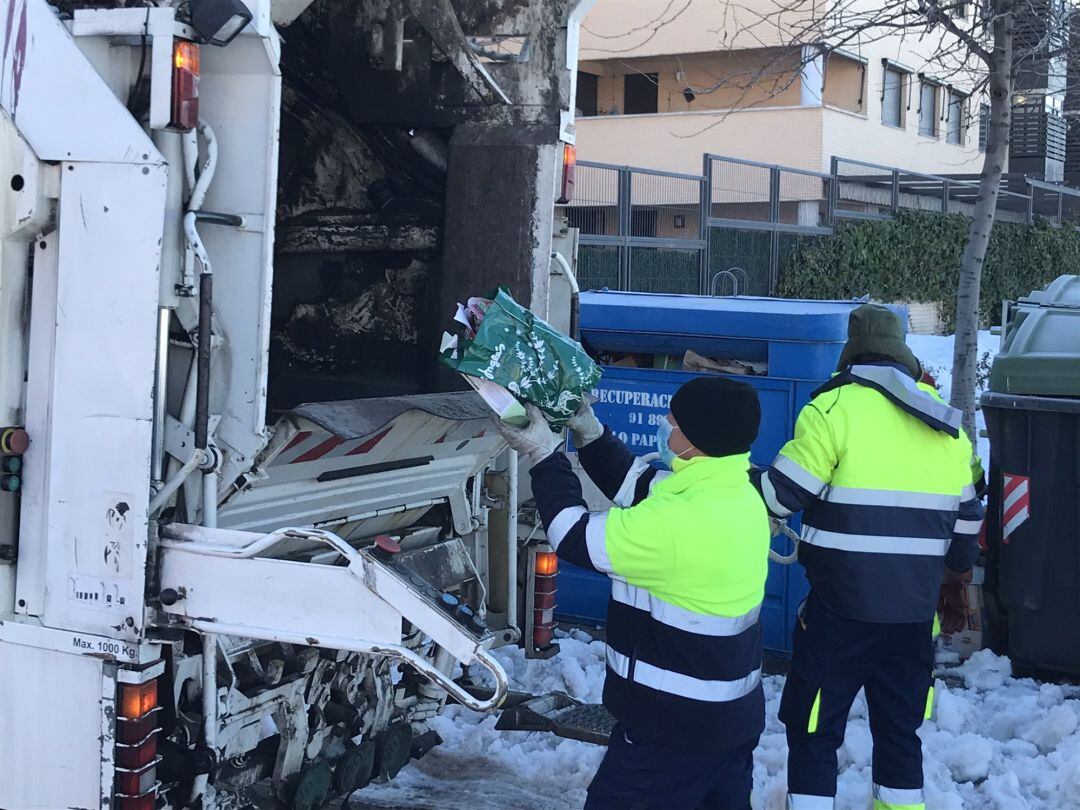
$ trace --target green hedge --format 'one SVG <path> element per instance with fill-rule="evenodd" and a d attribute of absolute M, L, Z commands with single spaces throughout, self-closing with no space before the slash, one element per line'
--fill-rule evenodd
<path fill-rule="evenodd" d="M 781 297 L 846 299 L 866 295 L 885 301 L 941 302 L 945 320 L 950 329 L 954 320 L 958 270 L 970 222 L 965 216 L 907 212 L 890 221 L 852 221 L 839 224 L 832 235 L 798 242 L 784 258 L 778 292 Z M 980 317 L 984 324 L 999 323 L 1001 300 L 1015 298 L 1042 287 L 1061 274 L 1080 273 L 1080 230 L 1069 226 L 1057 228 L 1042 220 L 1031 226 L 1011 223 L 995 224 L 982 275 Z"/>
<path fill-rule="evenodd" d="M 632 247 L 629 287 L 630 291 L 661 293 L 698 293 L 700 285 L 700 257 L 698 251 L 689 249 Z M 597 245 L 579 245 L 577 272 L 579 285 L 584 290 L 608 288 L 619 289 L 619 248 L 615 246 Z"/>

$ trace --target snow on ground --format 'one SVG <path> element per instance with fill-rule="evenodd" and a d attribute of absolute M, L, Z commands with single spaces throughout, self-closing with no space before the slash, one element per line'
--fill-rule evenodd
<path fill-rule="evenodd" d="M 1063 686 L 1011 678 L 1009 661 L 983 650 L 962 665 L 939 669 L 935 716 L 922 727 L 927 803 L 929 810 L 1080 810 L 1080 686 Z M 587 787 L 604 751 L 600 747 L 543 734 L 494 731 L 496 719 L 453 706 L 433 723 L 445 743 L 403 771 L 391 784 L 369 787 L 355 796 L 354 808 L 410 807 L 419 810 L 575 810 L 583 806 Z M 537 694 L 559 689 L 586 702 L 600 702 L 604 673 L 604 645 L 578 630 L 560 639 L 562 653 L 548 661 L 526 660 L 518 649 L 497 652 L 515 687 Z M 767 726 L 755 755 L 754 810 L 783 810 L 786 785 L 786 741 L 777 715 L 784 679 L 772 675 L 764 680 L 767 703 Z M 871 740 L 865 702 L 861 695 L 853 707 L 841 756 L 837 810 L 863 810 L 870 806 Z M 953 337 L 910 335 L 907 342 L 938 382 L 942 397 L 949 399 Z M 979 333 L 981 391 L 999 340 L 988 332 Z M 980 438 L 978 451 L 985 464 L 989 454 L 988 441 Z M 986 427 L 980 412 L 979 430 Z"/>
<path fill-rule="evenodd" d="M 603 747 L 536 733 L 495 731 L 496 716 L 484 716 L 455 705 L 432 722 L 445 743 L 409 767 L 387 785 L 372 786 L 356 794 L 354 801 L 362 807 L 402 807 L 450 810 L 507 810 L 526 807 L 532 810 L 574 810 L 583 806 L 587 787 L 603 755 Z M 549 660 L 526 660 L 521 650 L 503 648 L 495 653 L 510 677 L 511 687 L 539 694 L 560 690 L 588 703 L 600 703 L 604 674 L 604 644 L 575 629 L 570 635 L 560 634 L 561 653 Z"/>
<path fill-rule="evenodd" d="M 936 714 L 920 731 L 924 743 L 927 807 L 933 810 L 1064 810 L 1080 807 L 1080 686 L 1062 686 L 1012 678 L 1008 661 L 984 650 L 959 667 L 945 671 L 949 681 L 938 681 Z M 600 747 L 540 734 L 494 731 L 495 719 L 454 706 L 434 722 L 445 743 L 420 761 L 410 764 L 393 782 L 359 792 L 352 805 L 361 808 L 406 807 L 422 810 L 567 810 L 583 807 L 586 788 L 604 752 Z M 599 702 L 603 679 L 603 644 L 577 631 L 561 640 L 562 653 L 550 661 L 526 661 L 519 650 L 498 651 L 515 687 L 537 693 L 558 689 L 590 702 Z M 754 810 L 783 810 L 786 781 L 786 746 L 783 728 L 776 718 L 784 678 L 766 677 L 767 726 L 755 756 Z M 871 739 L 864 700 L 860 697 L 853 708 L 840 758 L 838 810 L 865 810 L 870 805 Z"/>
<path fill-rule="evenodd" d="M 947 402 L 951 392 L 951 371 L 953 363 L 953 336 L 907 335 L 907 344 L 938 383 L 938 391 Z M 978 336 L 979 357 L 978 371 L 979 395 L 985 390 L 991 362 L 999 349 L 1000 338 L 987 331 L 981 331 Z M 987 439 L 981 437 L 978 441 L 978 453 L 984 465 L 988 470 L 989 444 Z M 980 431 L 985 430 L 985 422 L 981 409 L 977 414 L 977 424 Z"/>

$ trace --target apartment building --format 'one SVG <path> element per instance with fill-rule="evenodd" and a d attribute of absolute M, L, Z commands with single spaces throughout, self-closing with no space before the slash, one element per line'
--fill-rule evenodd
<path fill-rule="evenodd" d="M 799 12 L 819 13 L 821 4 L 786 4 L 768 0 L 675 0 L 598 0 L 582 26 L 576 89 L 578 159 L 601 164 L 579 167 L 574 198 L 564 213 L 581 235 L 579 274 L 584 285 L 663 292 L 745 292 L 770 295 L 802 240 L 830 233 L 843 218 L 889 217 L 902 210 L 972 214 L 986 145 L 989 108 L 970 83 L 978 71 L 965 71 L 963 48 L 939 55 L 940 36 L 924 42 L 911 30 L 905 37 L 870 35 L 793 49 L 791 41 L 814 41 L 792 33 L 804 28 Z M 1036 215 L 1055 221 L 1080 221 L 1080 194 L 1053 184 L 1080 177 L 1080 148 L 1067 148 L 1064 109 L 1075 118 L 1080 108 L 1080 20 L 1066 39 L 1061 22 L 1069 0 L 1035 0 L 1034 13 L 1018 27 L 1016 77 L 1009 165 L 996 213 L 1001 221 L 1026 222 Z M 948 7 L 958 24 L 974 21 L 977 3 L 957 3 Z M 1067 130 L 1071 145 L 1080 144 L 1080 125 Z M 886 0 L 860 0 L 852 7 L 873 8 Z"/>
<path fill-rule="evenodd" d="M 759 21 L 780 6 L 767 0 L 743 0 L 740 6 L 703 0 L 667 4 L 649 0 L 599 0 L 583 24 L 577 90 L 578 159 L 700 173 L 705 152 L 828 172 L 833 155 L 930 174 L 953 175 L 979 172 L 988 109 L 957 77 L 957 71 L 929 60 L 930 47 L 909 36 L 853 41 L 827 54 L 813 47 L 793 52 L 785 40 L 785 20 Z M 974 13 L 974 3 L 956 13 Z"/>

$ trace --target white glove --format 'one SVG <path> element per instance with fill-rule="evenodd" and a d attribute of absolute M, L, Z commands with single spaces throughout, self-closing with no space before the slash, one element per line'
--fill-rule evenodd
<path fill-rule="evenodd" d="M 600 438 L 604 432 L 603 426 L 596 416 L 588 400 L 584 400 L 575 415 L 567 423 L 571 433 L 575 447 L 580 449 Z"/>
<path fill-rule="evenodd" d="M 540 409 L 530 403 L 526 403 L 525 408 L 530 421 L 526 427 L 519 428 L 501 420 L 496 420 L 497 429 L 509 445 L 523 456 L 531 468 L 552 454 L 561 444 L 560 438 L 554 434 Z"/>

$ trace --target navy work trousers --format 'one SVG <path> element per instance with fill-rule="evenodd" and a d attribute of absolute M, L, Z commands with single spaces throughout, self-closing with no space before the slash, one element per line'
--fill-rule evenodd
<path fill-rule="evenodd" d="M 608 750 L 589 788 L 585 810 L 749 810 L 752 785 L 753 755 L 757 740 L 729 751 L 713 751 L 678 749 L 642 739 L 618 723 L 612 732 Z"/>
<path fill-rule="evenodd" d="M 928 712 L 931 696 L 933 660 L 932 620 L 910 624 L 886 624 L 857 621 L 837 614 L 812 592 L 804 605 L 795 629 L 792 664 L 782 697 L 779 717 L 785 726 L 789 749 L 789 796 L 835 796 L 837 783 L 837 751 L 843 742 L 849 710 L 860 689 L 865 688 L 873 746 L 872 770 L 876 791 L 911 797 L 910 805 L 917 806 L 923 782 L 921 741 L 916 732 Z"/>

